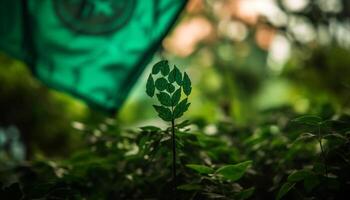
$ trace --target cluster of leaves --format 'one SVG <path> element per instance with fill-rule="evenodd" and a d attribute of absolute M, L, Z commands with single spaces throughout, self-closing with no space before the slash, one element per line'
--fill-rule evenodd
<path fill-rule="evenodd" d="M 152 98 L 156 92 L 156 96 L 161 105 L 152 105 L 158 113 L 159 117 L 166 121 L 171 121 L 176 119 L 182 116 L 185 111 L 186 111 L 190 105 L 188 102 L 188 96 L 190 95 L 192 88 L 190 78 L 185 71 L 183 75 L 180 71 L 175 65 L 171 71 L 169 66 L 168 61 L 164 60 L 155 64 L 152 69 L 152 73 L 149 75 L 146 86 L 146 93 Z M 181 100 L 182 90 L 187 97 Z M 154 81 L 155 78 L 152 76 L 157 76 L 161 76 Z"/>
<path fill-rule="evenodd" d="M 243 177 L 250 165 L 251 165 L 252 161 L 247 161 L 232 165 L 226 165 L 215 170 L 211 167 L 203 165 L 191 164 L 185 165 L 189 168 L 197 172 L 200 177 L 196 182 L 187 184 L 181 185 L 177 188 L 186 191 L 201 191 L 203 195 L 207 198 L 212 199 L 247 199 L 253 195 L 255 188 L 253 187 L 247 189 L 243 189 L 239 184 L 235 183 L 236 182 Z M 219 193 L 218 191 L 223 191 Z"/>
<path fill-rule="evenodd" d="M 296 142 L 304 142 L 313 143 L 317 145 L 320 151 L 318 157 L 311 166 L 305 166 L 300 169 L 294 170 L 288 177 L 285 183 L 281 186 L 276 199 L 280 199 L 293 190 L 300 196 L 304 198 L 310 197 L 322 199 L 341 199 L 349 185 L 350 173 L 345 171 L 350 167 L 349 157 L 350 155 L 349 149 L 350 143 L 350 136 L 349 119 L 341 118 L 336 120 L 332 119 L 324 120 L 318 116 L 308 115 L 293 119 L 294 122 L 302 125 L 308 131 L 301 134 L 296 140 Z"/>

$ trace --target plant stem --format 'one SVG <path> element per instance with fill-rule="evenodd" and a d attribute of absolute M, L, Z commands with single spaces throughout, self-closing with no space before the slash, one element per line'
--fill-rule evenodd
<path fill-rule="evenodd" d="M 321 153 L 325 167 L 325 174 L 327 178 L 328 176 L 328 169 L 326 161 L 326 157 L 324 149 L 322 144 L 321 129 L 320 124 L 318 127 L 318 139 L 321 151 Z"/>
<path fill-rule="evenodd" d="M 172 119 L 171 123 L 172 127 L 172 157 L 173 161 L 172 166 L 172 185 L 173 195 L 173 199 L 176 200 L 176 149 L 175 132 L 175 119 Z"/>

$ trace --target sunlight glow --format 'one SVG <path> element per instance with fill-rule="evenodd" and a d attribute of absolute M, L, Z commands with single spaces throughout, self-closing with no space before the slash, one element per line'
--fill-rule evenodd
<path fill-rule="evenodd" d="M 317 2 L 321 10 L 325 12 L 338 13 L 341 11 L 342 11 L 343 7 L 342 4 L 340 0 L 317 0 Z"/>
<path fill-rule="evenodd" d="M 282 70 L 283 66 L 290 56 L 291 46 L 290 42 L 287 39 L 287 38 L 281 35 L 276 35 L 270 47 L 268 58 L 268 63 L 271 70 L 276 71 L 278 72 Z"/>
<path fill-rule="evenodd" d="M 240 0 L 238 12 L 238 15 L 242 17 L 243 19 L 246 18 L 250 20 L 251 21 L 257 22 L 257 19 L 260 15 L 265 17 L 272 23 L 277 26 L 285 25 L 287 21 L 287 17 L 285 13 L 277 6 L 275 1 L 273 0 Z"/>
<path fill-rule="evenodd" d="M 290 11 L 294 11 L 295 12 L 304 10 L 309 4 L 310 3 L 309 0 L 282 0 L 282 5 L 287 9 Z"/>
<path fill-rule="evenodd" d="M 232 20 L 234 21 L 230 21 L 222 20 L 219 24 L 218 30 L 219 28 L 219 33 L 235 41 L 242 41 L 246 38 L 248 34 L 248 30 L 246 26 L 242 23 L 238 21 Z"/>
<path fill-rule="evenodd" d="M 306 43 L 310 42 L 315 39 L 316 35 L 315 29 L 314 29 L 312 25 L 306 18 L 298 17 L 292 17 L 288 25 L 288 27 L 291 31 L 294 36 L 299 42 Z"/>

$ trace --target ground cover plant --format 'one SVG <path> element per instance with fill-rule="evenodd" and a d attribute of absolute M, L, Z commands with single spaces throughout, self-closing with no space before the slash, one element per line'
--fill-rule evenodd
<path fill-rule="evenodd" d="M 337 113 L 327 107 L 320 111 L 320 115 L 297 115 L 287 107 L 264 111 L 262 120 L 257 123 L 239 127 L 231 121 L 221 121 L 209 124 L 200 119 L 189 120 L 180 118 L 190 105 L 188 99 L 191 92 L 191 81 L 187 73 L 182 73 L 175 65 L 171 70 L 168 61 L 160 61 L 154 65 L 146 85 L 146 93 L 151 97 L 156 97 L 160 104 L 153 106 L 158 115 L 168 126 L 164 128 L 151 125 L 135 128 L 125 128 L 113 119 L 107 118 L 97 124 L 76 122 L 74 126 L 84 143 L 68 156 L 61 158 L 38 157 L 28 162 L 10 166 L 2 165 L 0 176 L 2 181 L 0 195 L 4 199 L 209 199 L 342 199 L 350 185 L 350 144 L 350 116 L 344 113 Z"/>

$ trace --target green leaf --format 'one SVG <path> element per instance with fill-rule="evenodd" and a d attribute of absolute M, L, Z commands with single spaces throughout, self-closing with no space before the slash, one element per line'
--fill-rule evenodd
<path fill-rule="evenodd" d="M 162 70 L 163 72 L 163 68 L 167 66 L 168 66 L 168 62 L 167 60 L 164 60 L 160 61 L 155 64 L 154 65 L 152 69 L 152 74 L 157 74 Z"/>
<path fill-rule="evenodd" d="M 180 86 L 182 83 L 182 75 L 179 69 L 178 69 L 175 65 L 173 69 L 169 74 L 168 79 L 170 83 L 172 83 L 176 81 L 176 83 Z"/>
<path fill-rule="evenodd" d="M 214 169 L 211 168 L 203 165 L 191 164 L 187 164 L 186 167 L 187 167 L 194 170 L 199 173 L 202 174 L 209 174 L 214 173 Z"/>
<path fill-rule="evenodd" d="M 291 121 L 296 122 L 302 124 L 314 126 L 317 126 L 321 124 L 322 123 L 322 119 L 320 117 L 312 115 L 304 115 L 306 116 L 302 116 L 294 119 Z"/>
<path fill-rule="evenodd" d="M 167 76 L 169 74 L 170 70 L 167 60 L 166 63 L 163 64 L 161 68 L 161 72 L 163 76 Z"/>
<path fill-rule="evenodd" d="M 170 72 L 168 76 L 168 80 L 170 84 L 171 83 L 175 82 L 175 74 L 176 76 L 175 66 Z"/>
<path fill-rule="evenodd" d="M 194 191 L 199 190 L 201 189 L 201 185 L 192 183 L 190 184 L 184 184 L 177 187 L 177 189 L 187 191 Z"/>
<path fill-rule="evenodd" d="M 155 83 L 155 87 L 160 91 L 162 91 L 166 89 L 167 87 L 168 82 L 165 78 L 161 77 L 163 78 L 158 78 Z"/>
<path fill-rule="evenodd" d="M 177 105 L 176 106 L 173 113 L 174 119 L 181 117 L 186 110 L 187 112 L 187 110 L 190 105 L 190 103 L 187 103 L 187 98 L 184 99 Z"/>
<path fill-rule="evenodd" d="M 317 136 L 311 133 L 307 133 L 309 132 L 305 133 L 302 133 L 295 141 L 297 142 L 298 141 L 312 139 L 317 137 Z"/>
<path fill-rule="evenodd" d="M 255 191 L 255 189 L 256 188 L 253 187 L 249 188 L 239 192 L 235 195 L 235 199 L 242 200 L 243 200 L 247 199 L 251 197 Z"/>
<path fill-rule="evenodd" d="M 165 121 L 171 121 L 172 119 L 172 114 L 170 109 L 163 106 L 153 105 L 153 106 L 158 113 L 158 116 Z"/>
<path fill-rule="evenodd" d="M 232 165 L 227 165 L 220 168 L 216 171 L 216 174 L 223 176 L 223 178 L 233 181 L 237 181 L 238 180 L 243 176 L 250 165 L 251 165 L 252 161 L 247 161 Z"/>
<path fill-rule="evenodd" d="M 154 95 L 155 89 L 155 85 L 152 75 L 150 74 L 147 81 L 146 86 L 146 92 L 148 96 L 153 97 Z"/>
<path fill-rule="evenodd" d="M 161 93 L 157 94 L 157 97 L 160 103 L 165 106 L 171 106 L 172 104 L 172 99 L 169 94 L 168 94 L 164 92 L 159 92 Z"/>
<path fill-rule="evenodd" d="M 307 192 L 310 192 L 316 187 L 320 184 L 320 181 L 317 175 L 313 174 L 309 176 L 305 179 L 304 180 L 304 187 Z"/>
<path fill-rule="evenodd" d="M 171 101 L 171 105 L 174 106 L 175 106 L 179 103 L 181 95 L 181 88 L 178 88 L 172 96 Z"/>
<path fill-rule="evenodd" d="M 294 187 L 296 183 L 287 182 L 283 184 L 279 191 L 277 195 L 276 200 L 280 200 L 283 197 L 293 188 L 294 188 Z"/>
<path fill-rule="evenodd" d="M 140 130 L 147 132 L 155 132 L 160 131 L 162 130 L 158 127 L 154 126 L 144 126 L 139 128 L 142 129 Z"/>
<path fill-rule="evenodd" d="M 179 129 L 185 128 L 189 126 L 190 125 L 191 125 L 190 121 L 188 120 L 184 120 L 186 121 L 183 121 L 179 123 L 178 123 L 174 126 L 177 127 Z"/>
<path fill-rule="evenodd" d="M 175 86 L 170 83 L 169 82 L 166 89 L 169 93 L 173 93 L 175 90 Z"/>
<path fill-rule="evenodd" d="M 223 199 L 228 198 L 224 195 L 211 192 L 206 192 L 208 193 L 204 193 L 202 194 L 206 195 L 207 198 L 204 199 Z"/>
<path fill-rule="evenodd" d="M 344 136 L 338 133 L 334 133 L 336 132 L 329 134 L 325 135 L 322 137 L 323 139 L 334 138 L 339 139 L 344 141 L 348 141 L 348 139 Z"/>
<path fill-rule="evenodd" d="M 182 85 L 182 74 L 178 68 L 177 70 L 177 74 L 176 72 L 175 79 L 176 83 L 180 86 Z"/>
<path fill-rule="evenodd" d="M 312 175 L 312 172 L 309 170 L 298 170 L 300 171 L 296 171 L 289 175 L 287 180 L 290 182 L 297 182 L 303 180 L 308 177 Z"/>
<path fill-rule="evenodd" d="M 188 96 L 191 92 L 192 88 L 191 86 L 191 82 L 189 77 L 185 71 L 183 81 L 183 89 L 184 93 Z"/>

